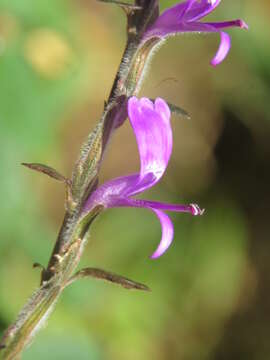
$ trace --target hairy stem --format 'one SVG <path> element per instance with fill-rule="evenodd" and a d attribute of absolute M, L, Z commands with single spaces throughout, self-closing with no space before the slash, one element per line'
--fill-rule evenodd
<path fill-rule="evenodd" d="M 157 43 L 157 39 L 141 45 L 141 38 L 145 29 L 158 15 L 157 0 L 136 0 L 134 9 L 127 11 L 128 24 L 127 28 L 128 40 L 109 98 L 105 105 L 104 111 L 99 122 L 82 147 L 79 158 L 74 167 L 71 181 L 65 180 L 67 186 L 66 213 L 47 267 L 42 272 L 40 288 L 34 293 L 22 310 L 15 321 L 6 331 L 0 343 L 0 359 L 19 359 L 23 350 L 31 341 L 33 337 L 45 322 L 65 287 L 69 284 L 78 264 L 88 237 L 90 225 L 97 215 L 103 210 L 99 206 L 84 218 L 81 212 L 84 202 L 97 185 L 100 166 L 107 143 L 114 130 L 122 124 L 127 116 L 126 108 L 128 97 L 137 93 L 144 74 L 144 69 L 154 47 Z M 57 178 L 60 176 L 52 169 L 39 164 L 38 170 Z M 120 280 L 114 276 L 110 276 L 110 281 Z M 33 167 L 37 169 L 37 163 Z"/>

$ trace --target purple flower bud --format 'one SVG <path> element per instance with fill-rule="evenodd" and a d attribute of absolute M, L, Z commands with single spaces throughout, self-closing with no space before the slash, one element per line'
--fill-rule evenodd
<path fill-rule="evenodd" d="M 139 173 L 114 179 L 105 183 L 95 190 L 87 200 L 82 213 L 87 213 L 100 204 L 105 208 L 122 207 L 129 207 L 146 208 L 152 210 L 157 216 L 161 224 L 162 230 L 162 239 L 157 249 L 150 258 L 156 258 L 160 256 L 167 250 L 171 243 L 173 238 L 173 225 L 169 217 L 164 211 L 186 212 L 195 215 L 200 215 L 204 212 L 196 204 L 184 205 L 177 205 L 139 199 L 135 199 L 134 196 L 141 193 L 155 185 L 162 177 L 167 167 L 172 151 L 173 140 L 170 119 L 170 109 L 164 100 L 157 98 L 153 104 L 148 98 L 139 99 L 133 97 L 128 100 L 128 113 L 131 125 L 134 131 L 136 137 L 140 158 L 141 167 Z"/>
<path fill-rule="evenodd" d="M 230 49 L 230 36 L 222 30 L 231 27 L 238 27 L 248 29 L 247 25 L 244 21 L 239 19 L 225 22 L 202 22 L 198 21 L 213 11 L 219 4 L 222 0 L 188 0 L 178 4 L 164 11 L 150 27 L 146 31 L 144 35 L 144 42 L 152 38 L 157 37 L 164 39 L 170 36 L 187 32 L 195 32 L 199 33 L 204 32 L 216 32 L 220 33 L 221 39 L 220 45 L 215 57 L 211 60 L 211 64 L 215 66 L 222 62 L 227 55 Z"/>

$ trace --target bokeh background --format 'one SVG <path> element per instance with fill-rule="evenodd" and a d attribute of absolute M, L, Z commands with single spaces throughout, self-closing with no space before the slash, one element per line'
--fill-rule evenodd
<path fill-rule="evenodd" d="M 232 49 L 226 61 L 214 69 L 208 63 L 218 47 L 218 35 L 185 35 L 170 39 L 155 56 L 141 94 L 153 98 L 159 96 L 186 109 L 192 116 L 191 120 L 173 117 L 174 150 L 167 172 L 160 184 L 143 196 L 153 199 L 174 202 L 196 202 L 207 209 L 204 217 L 194 218 L 184 214 L 172 214 L 175 227 L 175 242 L 164 256 L 154 262 L 148 258 L 160 240 L 160 225 L 148 210 L 130 209 L 113 209 L 103 214 L 92 227 L 92 239 L 86 249 L 81 265 L 102 267 L 151 286 L 152 293 L 131 292 L 103 282 L 83 280 L 67 289 L 47 325 L 23 356 L 23 360 L 39 359 L 118 360 L 201 360 L 244 359 L 265 360 L 270 358 L 270 241 L 269 237 L 270 167 L 270 6 L 268 0 L 227 0 L 209 17 L 218 20 L 241 17 L 249 24 L 250 30 L 231 29 Z M 0 335 L 13 319 L 39 282 L 40 271 L 32 269 L 33 262 L 47 263 L 64 213 L 64 190 L 62 185 L 46 177 L 23 168 L 21 162 L 41 162 L 52 166 L 69 177 L 81 144 L 102 113 L 103 103 L 108 95 L 122 54 L 125 41 L 125 17 L 118 7 L 89 0 L 0 0 L 0 310 Z M 113 137 L 102 168 L 101 181 L 139 170 L 139 161 L 135 141 L 128 122 Z M 161 8 L 172 5 L 174 1 L 161 1 Z"/>

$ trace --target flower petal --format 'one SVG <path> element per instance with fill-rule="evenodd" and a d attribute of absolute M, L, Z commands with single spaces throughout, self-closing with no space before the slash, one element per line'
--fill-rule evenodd
<path fill-rule="evenodd" d="M 156 37 L 158 37 L 162 39 L 175 35 L 188 32 L 200 33 L 201 32 L 216 32 L 218 31 L 215 27 L 208 24 L 197 22 L 178 22 L 174 23 L 169 23 L 164 26 L 155 26 L 155 24 L 148 29 L 144 35 L 144 41 L 146 41 L 151 38 Z"/>
<path fill-rule="evenodd" d="M 152 210 L 157 216 L 161 224 L 162 231 L 162 235 L 160 243 L 156 250 L 151 256 L 152 260 L 153 259 L 160 257 L 168 248 L 172 242 L 174 232 L 173 228 L 173 224 L 168 215 L 159 209 L 171 210 L 175 211 L 188 212 L 192 213 L 194 215 L 198 215 L 200 211 L 202 213 L 198 206 L 192 204 L 188 206 L 182 205 L 172 205 L 173 209 L 170 208 L 170 205 L 160 203 L 134 199 L 122 198 L 115 197 L 113 200 L 111 197 L 111 204 L 113 204 L 113 207 L 131 207 L 146 208 Z"/>
<path fill-rule="evenodd" d="M 194 1 L 191 6 L 185 14 L 183 21 L 196 21 L 206 16 L 210 13 L 220 4 L 221 0 L 203 0 L 199 1 Z"/>
<path fill-rule="evenodd" d="M 144 36 L 145 41 L 146 40 L 153 37 L 157 37 L 164 38 L 175 35 L 188 32 L 197 33 L 205 32 L 206 33 L 215 32 L 219 32 L 226 28 L 233 27 L 239 27 L 243 29 L 248 29 L 248 25 L 244 21 L 240 19 L 235 20 L 222 22 L 198 22 L 194 21 L 190 22 L 184 22 L 172 23 L 162 27 L 156 27 L 152 26 L 152 27 L 148 29 Z"/>
<path fill-rule="evenodd" d="M 243 29 L 248 29 L 248 25 L 241 19 L 234 20 L 225 22 L 210 22 L 206 23 L 194 22 L 180 23 L 176 25 L 165 28 L 154 28 L 150 31 L 146 33 L 147 38 L 155 36 L 161 37 L 166 37 L 174 35 L 179 33 L 192 32 L 198 32 L 196 33 L 205 32 L 220 32 L 221 40 L 219 48 L 214 58 L 212 59 L 211 63 L 214 67 L 223 61 L 227 55 L 230 49 L 231 43 L 229 35 L 221 30 L 231 27 L 239 27 Z"/>
<path fill-rule="evenodd" d="M 221 0 L 202 0 L 198 2 L 197 0 L 187 0 L 187 1 L 179 3 L 165 10 L 151 26 L 151 29 L 156 28 L 160 28 L 158 29 L 164 28 L 173 27 L 182 23 L 187 22 L 193 22 L 205 16 L 214 10 L 219 4 Z"/>
<path fill-rule="evenodd" d="M 152 201 L 143 200 L 130 198 L 114 198 L 114 201 L 112 198 L 113 207 L 131 207 L 146 208 L 152 210 L 158 217 L 160 221 L 162 229 L 162 237 L 159 245 L 157 249 L 151 256 L 152 260 L 153 259 L 157 258 L 164 254 L 172 242 L 174 233 L 173 226 L 172 222 L 167 214 L 164 213 L 164 210 L 179 212 L 186 212 L 192 214 L 193 216 L 202 215 L 205 209 L 201 210 L 198 205 L 194 204 L 186 205 L 179 205 L 169 204 Z"/>
<path fill-rule="evenodd" d="M 91 211 L 94 207 L 98 205 L 102 205 L 106 208 L 117 207 L 118 205 L 118 199 L 126 198 L 131 191 L 136 187 L 140 179 L 139 174 L 136 174 L 117 178 L 106 182 L 102 185 L 97 188 L 87 199 L 83 208 L 83 213 Z"/>
<path fill-rule="evenodd" d="M 181 18 L 185 13 L 190 5 L 190 1 L 187 1 L 180 3 L 173 6 L 165 10 L 156 20 L 150 27 L 152 28 L 153 27 L 158 28 L 167 27 L 171 25 L 179 23 L 180 20 L 181 22 Z"/>
<path fill-rule="evenodd" d="M 219 64 L 224 60 L 228 53 L 230 49 L 231 45 L 230 37 L 227 33 L 223 32 L 220 32 L 221 40 L 218 50 L 215 56 L 211 61 L 211 63 L 214 67 L 215 66 Z"/>
<path fill-rule="evenodd" d="M 154 105 L 150 100 L 145 98 L 139 99 L 133 97 L 129 99 L 128 106 L 128 111 L 130 122 L 133 128 L 136 137 L 140 158 L 141 165 L 140 172 L 140 180 L 137 185 L 129 195 L 130 196 L 141 192 L 157 183 L 163 175 L 167 167 L 172 151 L 172 131 L 170 121 L 170 111 L 168 106 L 165 101 L 160 98 L 157 98 Z"/>
<path fill-rule="evenodd" d="M 178 32 L 193 31 L 205 31 L 203 30 L 188 30 L 188 23 L 195 22 L 201 18 L 202 18 L 215 9 L 219 4 L 221 0 L 202 0 L 198 2 L 197 0 L 187 0 L 187 1 L 177 4 L 164 11 L 158 18 L 147 30 L 144 36 L 145 41 L 146 40 L 151 37 L 155 36 L 162 37 L 178 33 Z"/>
<path fill-rule="evenodd" d="M 222 22 L 205 22 L 202 24 L 208 25 L 215 28 L 217 30 L 223 30 L 230 27 L 239 27 L 246 30 L 249 28 L 247 24 L 241 19 L 237 19 L 235 20 L 228 21 Z"/>
<path fill-rule="evenodd" d="M 173 224 L 171 220 L 167 214 L 160 210 L 152 209 L 153 211 L 157 216 L 161 224 L 162 232 L 162 237 L 160 242 L 157 248 L 153 254 L 151 256 L 152 259 L 155 259 L 159 257 L 165 253 L 171 244 L 173 239 L 174 231 Z"/>
<path fill-rule="evenodd" d="M 248 29 L 248 25 L 241 19 L 223 22 L 208 22 L 202 23 L 197 21 L 204 17 L 214 10 L 219 4 L 221 0 L 187 0 L 168 9 L 162 13 L 159 17 L 146 31 L 144 35 L 143 41 L 146 41 L 151 38 L 158 37 L 162 39 L 174 35 L 187 32 L 220 32 L 221 36 L 221 43 L 217 53 L 213 60 L 210 63 L 215 66 L 224 60 L 230 49 L 230 40 L 229 36 L 221 30 L 231 27 L 238 27 Z"/>
<path fill-rule="evenodd" d="M 140 155 L 141 165 L 140 173 L 114 179 L 105 183 L 92 193 L 86 202 L 83 211 L 86 212 L 91 210 L 96 204 L 101 204 L 105 207 L 112 207 L 117 206 L 117 199 L 125 198 L 139 193 L 151 187 L 159 181 L 165 171 L 172 152 L 172 131 L 170 121 L 170 110 L 165 101 L 159 98 L 153 103 L 147 98 L 138 99 L 133 97 L 128 100 L 128 110 L 130 121 L 134 131 L 136 138 Z"/>
<path fill-rule="evenodd" d="M 154 201 L 130 198 L 118 198 L 114 200 L 114 207 L 129 207 L 148 208 L 166 211 L 181 212 L 189 213 L 194 216 L 201 215 L 204 213 L 204 209 L 200 209 L 200 207 L 196 204 L 182 205 L 184 204 L 171 204 Z"/>

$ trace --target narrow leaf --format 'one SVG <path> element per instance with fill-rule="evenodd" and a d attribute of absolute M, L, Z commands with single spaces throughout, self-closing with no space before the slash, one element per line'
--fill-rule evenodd
<path fill-rule="evenodd" d="M 173 115 L 174 113 L 175 115 L 189 119 L 191 118 L 190 114 L 185 110 L 180 107 L 170 103 L 167 103 Z"/>
<path fill-rule="evenodd" d="M 38 172 L 40 172 L 45 174 L 52 178 L 53 178 L 58 181 L 65 182 L 63 183 L 69 184 L 70 182 L 70 180 L 69 180 L 59 173 L 58 171 L 51 167 L 43 164 L 35 163 L 22 163 L 22 165 Z"/>
<path fill-rule="evenodd" d="M 109 3 L 117 5 L 121 7 L 126 11 L 131 11 L 138 10 L 142 9 L 142 7 L 137 5 L 126 3 L 121 1 L 113 0 L 97 0 L 100 2 Z"/>
<path fill-rule="evenodd" d="M 69 285 L 75 281 L 81 279 L 90 277 L 107 281 L 117 284 L 127 289 L 133 289 L 146 291 L 150 291 L 149 287 L 143 284 L 134 281 L 122 276 L 101 269 L 95 268 L 86 268 L 79 271 L 69 279 L 67 285 Z"/>
<path fill-rule="evenodd" d="M 168 105 L 172 113 L 172 114 L 190 119 L 191 118 L 188 112 L 180 107 L 168 102 L 167 103 Z M 153 102 L 155 102 L 155 99 L 149 99 Z"/>

